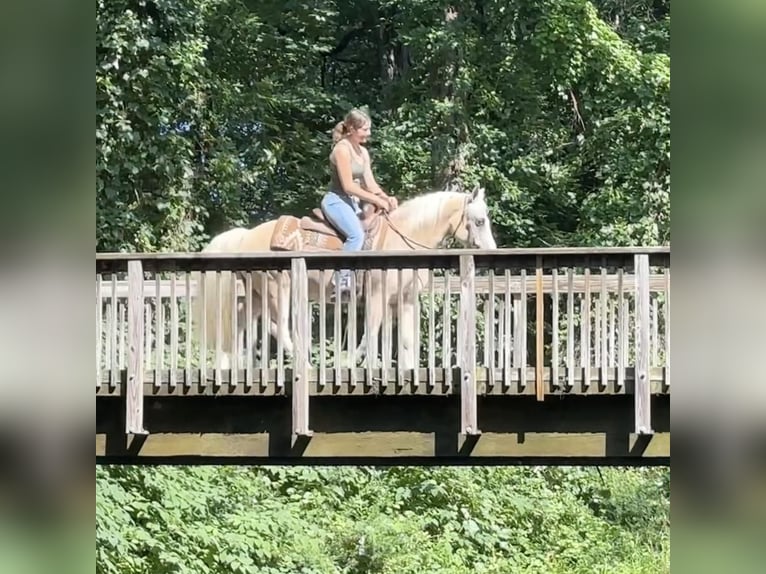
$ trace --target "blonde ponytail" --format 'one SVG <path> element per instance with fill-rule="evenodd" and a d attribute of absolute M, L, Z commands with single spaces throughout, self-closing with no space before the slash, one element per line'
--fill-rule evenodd
<path fill-rule="evenodd" d="M 351 132 L 352 129 L 358 129 L 369 123 L 371 121 L 368 115 L 364 112 L 358 109 L 352 109 L 345 117 L 343 121 L 337 123 L 332 133 L 333 144 L 337 144 L 342 139 Z"/>
<path fill-rule="evenodd" d="M 332 132 L 333 144 L 337 144 L 348 132 L 347 127 L 344 121 L 339 121 L 336 125 Z"/>

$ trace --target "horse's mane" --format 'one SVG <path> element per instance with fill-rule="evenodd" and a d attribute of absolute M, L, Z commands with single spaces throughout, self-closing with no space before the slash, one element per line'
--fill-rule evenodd
<path fill-rule="evenodd" d="M 408 199 L 400 204 L 391 214 L 391 218 L 398 222 L 405 222 L 413 233 L 425 228 L 433 228 L 444 216 L 443 210 L 453 200 L 464 197 L 465 193 L 454 191 L 438 190 Z"/>

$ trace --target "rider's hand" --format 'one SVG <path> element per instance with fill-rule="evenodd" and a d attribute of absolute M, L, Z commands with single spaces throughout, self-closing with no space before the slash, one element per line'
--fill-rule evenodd
<path fill-rule="evenodd" d="M 380 209 L 385 212 L 389 211 L 391 209 L 389 199 L 384 196 L 375 196 L 375 205 Z"/>
<path fill-rule="evenodd" d="M 398 207 L 398 201 L 395 197 L 391 196 L 387 198 L 389 203 L 389 210 L 393 211 L 394 210 Z"/>

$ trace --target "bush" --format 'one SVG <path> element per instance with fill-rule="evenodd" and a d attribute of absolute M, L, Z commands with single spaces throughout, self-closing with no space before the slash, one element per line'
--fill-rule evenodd
<path fill-rule="evenodd" d="M 181 468 L 101 467 L 97 468 L 97 573 L 190 572 L 282 573 L 399 574 L 430 572 L 446 573 L 609 572 L 628 573 L 666 572 L 669 567 L 669 472 L 665 469 L 489 468 L 255 468 L 223 467 Z"/>

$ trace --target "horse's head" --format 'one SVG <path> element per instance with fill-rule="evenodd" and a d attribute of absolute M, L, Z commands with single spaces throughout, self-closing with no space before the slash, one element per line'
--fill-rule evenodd
<path fill-rule="evenodd" d="M 460 219 L 452 231 L 453 236 L 462 244 L 467 247 L 481 249 L 496 249 L 497 245 L 492 232 L 492 227 L 485 198 L 485 189 L 477 185 L 472 191 L 467 193 Z"/>

